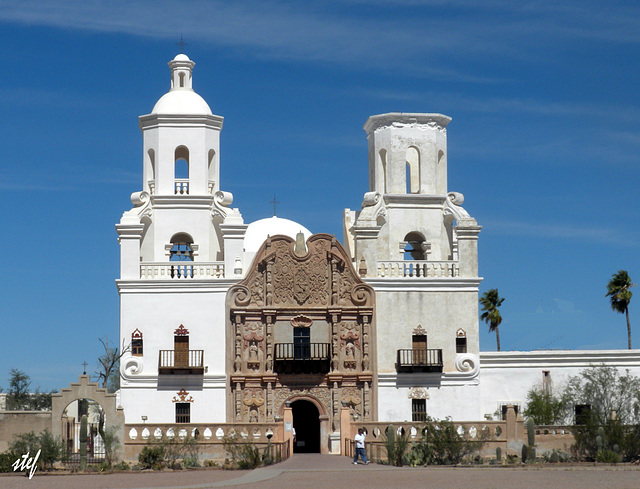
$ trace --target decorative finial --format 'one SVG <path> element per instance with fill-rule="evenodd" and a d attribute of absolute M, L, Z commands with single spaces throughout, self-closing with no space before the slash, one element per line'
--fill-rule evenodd
<path fill-rule="evenodd" d="M 273 210 L 273 215 L 275 218 L 276 214 L 276 204 L 280 203 L 280 202 L 276 200 L 276 194 L 274 194 L 274 199 L 269 203 L 273 204 L 274 209 Z"/>
<path fill-rule="evenodd" d="M 180 41 L 179 43 L 175 43 L 180 46 L 180 54 L 183 54 L 183 47 L 189 44 L 185 42 L 184 43 L 182 34 L 181 33 Z"/>
<path fill-rule="evenodd" d="M 86 375 L 86 368 L 88 364 L 86 361 L 82 363 L 83 367 L 84 367 L 83 374 L 84 375 Z"/>

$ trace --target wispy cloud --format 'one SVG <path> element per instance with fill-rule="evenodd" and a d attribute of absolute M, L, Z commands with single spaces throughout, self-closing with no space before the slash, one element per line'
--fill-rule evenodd
<path fill-rule="evenodd" d="M 451 111 L 460 110 L 485 113 L 498 114 L 507 112 L 512 113 L 559 117 L 584 117 L 597 119 L 599 124 L 604 114 L 615 114 L 616 121 L 640 123 L 640 108 L 628 105 L 619 105 L 601 104 L 589 102 L 553 101 L 534 98 L 516 97 L 498 97 L 472 96 L 457 92 L 452 92 L 385 90 L 358 89 L 351 92 L 377 99 L 416 103 L 423 103 L 427 101 L 431 104 L 437 102 L 438 105 L 445 106 Z M 501 80 L 492 79 L 497 82 Z"/>
<path fill-rule="evenodd" d="M 461 59 L 471 60 L 479 53 L 494 56 L 503 55 L 525 59 L 531 55 L 530 45 L 560 45 L 559 40 L 592 39 L 631 43 L 640 43 L 640 8 L 619 3 L 607 4 L 607 17 L 599 15 L 600 7 L 579 2 L 568 2 L 559 6 L 535 1 L 524 4 L 504 1 L 474 2 L 470 1 L 456 2 L 405 0 L 379 2 L 357 2 L 351 1 L 319 3 L 250 0 L 232 2 L 196 0 L 188 2 L 173 0 L 114 2 L 71 0 L 25 1 L 2 2 L 0 21 L 101 32 L 120 33 L 164 39 L 176 37 L 178 33 L 221 47 L 242 50 L 243 55 L 273 59 L 322 61 L 376 69 L 404 65 L 431 73 L 436 63 L 445 73 L 452 72 L 459 76 L 471 70 L 454 62 Z"/>
<path fill-rule="evenodd" d="M 517 221 L 488 219 L 480 223 L 495 234 L 525 237 L 546 238 L 576 241 L 636 248 L 640 248 L 640 239 L 627 231 L 622 231 L 611 228 L 601 227 L 579 226 L 551 223 L 536 223 Z"/>

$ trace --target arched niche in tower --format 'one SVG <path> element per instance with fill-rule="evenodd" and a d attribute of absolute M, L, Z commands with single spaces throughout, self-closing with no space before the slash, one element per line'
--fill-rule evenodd
<path fill-rule="evenodd" d="M 381 184 L 382 188 L 381 189 L 383 194 L 387 194 L 387 178 L 388 180 L 387 171 L 387 153 L 386 149 L 381 149 L 379 152 L 379 159 L 381 171 Z"/>
<path fill-rule="evenodd" d="M 175 151 L 174 156 L 175 194 L 189 194 L 189 151 L 187 147 L 183 146 L 178 146 Z"/>
<path fill-rule="evenodd" d="M 445 213 L 443 217 L 443 223 L 446 231 L 448 246 L 449 253 L 446 259 L 451 260 L 453 259 L 453 253 L 455 236 L 454 231 L 456 224 L 455 216 L 451 213 Z"/>
<path fill-rule="evenodd" d="M 404 260 L 426 260 L 425 247 L 425 238 L 423 234 L 419 232 L 414 231 L 407 234 L 404 239 L 405 244 L 404 249 Z"/>
<path fill-rule="evenodd" d="M 214 149 L 210 149 L 208 153 L 208 182 L 209 192 L 212 193 L 215 191 L 216 167 L 217 169 L 216 158 L 216 153 Z"/>
<path fill-rule="evenodd" d="M 141 261 L 153 261 L 153 248 L 154 238 L 153 223 L 150 217 L 145 215 L 140 219 L 140 223 L 144 225 L 141 237 L 140 251 Z"/>
<path fill-rule="evenodd" d="M 418 149 L 414 146 L 410 146 L 407 150 L 406 155 L 406 193 L 420 193 L 420 154 Z"/>
<path fill-rule="evenodd" d="M 177 233 L 171 238 L 170 247 L 170 254 L 169 261 L 193 261 L 194 252 L 193 239 L 188 233 Z"/>
<path fill-rule="evenodd" d="M 149 189 L 151 194 L 155 193 L 155 153 L 154 149 L 150 148 L 147 152 L 147 157 L 146 161 L 147 167 L 146 171 L 147 179 L 147 184 L 149 185 Z"/>

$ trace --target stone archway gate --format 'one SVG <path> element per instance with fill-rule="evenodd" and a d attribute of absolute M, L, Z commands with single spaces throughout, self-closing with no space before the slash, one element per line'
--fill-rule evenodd
<path fill-rule="evenodd" d="M 117 406 L 116 393 L 108 393 L 107 389 L 99 387 L 97 383 L 91 383 L 89 375 L 80 375 L 78 383 L 71 383 L 68 388 L 64 388 L 58 393 L 52 395 L 52 434 L 57 437 L 63 435 L 62 417 L 66 407 L 74 401 L 84 399 L 90 399 L 98 403 L 104 409 L 106 420 L 106 426 L 116 426 L 118 439 L 121 443 L 117 454 L 117 458 L 122 459 L 123 455 L 124 433 L 124 412 L 122 407 Z"/>

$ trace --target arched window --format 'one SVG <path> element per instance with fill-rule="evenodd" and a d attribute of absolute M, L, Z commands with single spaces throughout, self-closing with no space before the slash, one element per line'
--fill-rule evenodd
<path fill-rule="evenodd" d="M 209 193 L 213 193 L 215 189 L 216 181 L 215 182 L 216 176 L 216 167 L 217 169 L 216 160 L 216 153 L 214 149 L 210 149 L 208 153 L 208 185 Z"/>
<path fill-rule="evenodd" d="M 170 261 L 193 261 L 193 239 L 187 233 L 178 233 L 171 238 Z"/>
<path fill-rule="evenodd" d="M 412 146 L 408 148 L 406 155 L 406 193 L 420 193 L 420 155 L 418 149 Z"/>
<path fill-rule="evenodd" d="M 380 160 L 382 173 L 382 178 L 381 176 L 382 184 L 382 193 L 385 194 L 387 193 L 387 152 L 385 149 L 381 149 L 379 153 Z"/>
<path fill-rule="evenodd" d="M 404 260 L 425 260 L 425 238 L 421 233 L 417 232 L 411 232 L 405 236 L 404 241 L 406 243 L 404 247 Z"/>
<path fill-rule="evenodd" d="M 153 194 L 155 193 L 155 153 L 153 149 L 148 149 L 148 160 L 149 164 L 147 178 L 147 182 L 149 186 L 150 193 Z"/>
<path fill-rule="evenodd" d="M 175 194 L 189 194 L 189 150 L 184 146 L 178 146 L 175 151 L 175 167 L 174 171 L 175 177 Z"/>

